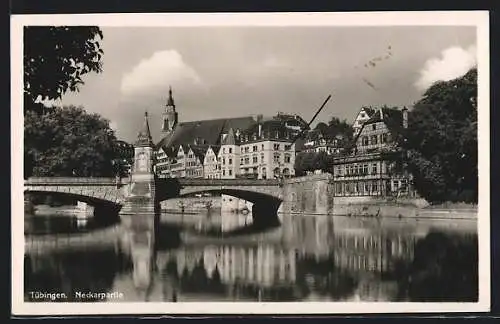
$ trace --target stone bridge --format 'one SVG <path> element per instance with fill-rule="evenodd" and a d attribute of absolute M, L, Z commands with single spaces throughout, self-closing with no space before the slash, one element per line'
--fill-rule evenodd
<path fill-rule="evenodd" d="M 157 202 L 173 198 L 186 196 L 204 192 L 211 192 L 225 194 L 244 199 L 254 203 L 254 212 L 261 211 L 266 214 L 271 210 L 277 210 L 281 207 L 282 212 L 297 212 L 327 214 L 332 210 L 334 196 L 332 184 L 332 176 L 328 174 L 319 174 L 287 179 L 281 182 L 275 179 L 266 180 L 258 179 L 214 179 L 156 178 L 155 183 L 155 198 Z M 69 178 L 52 177 L 38 178 L 34 177 L 25 180 L 24 192 L 52 192 L 72 195 L 79 200 L 93 205 L 106 204 L 112 204 L 118 206 L 123 206 L 126 199 L 130 197 L 129 188 L 129 178 L 123 178 L 118 181 L 114 178 L 81 178 L 77 177 Z"/>
<path fill-rule="evenodd" d="M 274 179 L 269 180 L 259 179 L 178 179 L 181 188 L 179 194 L 180 197 L 205 192 L 213 192 L 222 193 L 242 198 L 248 198 L 248 196 L 267 196 L 279 199 L 281 199 L 281 187 L 279 181 Z"/>
<path fill-rule="evenodd" d="M 280 184 L 277 180 L 227 179 L 197 179 L 170 178 L 166 179 L 157 179 L 156 184 L 156 193 L 158 201 L 164 200 L 176 197 L 181 197 L 203 192 L 214 192 L 226 194 L 252 201 L 259 200 L 262 198 L 277 200 L 282 200 Z M 24 181 L 24 191 L 33 193 L 38 192 L 60 193 L 75 196 L 78 200 L 93 204 L 101 202 L 110 203 L 121 205 L 129 194 L 129 178 L 116 179 L 112 178 L 57 177 L 32 177 Z"/>
<path fill-rule="evenodd" d="M 121 179 L 121 184 L 117 184 L 116 178 L 94 178 L 72 177 L 32 177 L 25 180 L 24 187 L 24 192 L 33 193 L 39 192 L 48 193 L 58 193 L 70 195 L 76 197 L 78 200 L 92 204 L 99 202 L 111 203 L 121 205 L 128 194 L 128 178 Z"/>

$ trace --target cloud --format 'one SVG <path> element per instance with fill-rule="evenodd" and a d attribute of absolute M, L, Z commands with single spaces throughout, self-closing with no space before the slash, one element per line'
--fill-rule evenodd
<path fill-rule="evenodd" d="M 448 81 L 460 77 L 467 73 L 469 69 L 476 65 L 477 60 L 476 51 L 476 46 L 473 45 L 468 48 L 456 47 L 451 47 L 442 51 L 440 58 L 432 58 L 427 61 L 420 72 L 420 76 L 414 85 L 420 90 L 425 90 L 434 83 L 438 81 Z"/>
<path fill-rule="evenodd" d="M 170 85 L 176 88 L 183 87 L 198 86 L 202 84 L 201 78 L 195 70 L 184 61 L 182 55 L 175 50 L 164 50 L 155 52 L 152 56 L 146 59 L 142 60 L 127 73 L 123 75 L 120 88 L 122 95 L 128 98 L 151 96 L 164 95 Z"/>

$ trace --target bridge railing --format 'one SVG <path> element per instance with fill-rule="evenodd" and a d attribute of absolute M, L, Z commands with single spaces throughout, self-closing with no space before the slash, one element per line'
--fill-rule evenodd
<path fill-rule="evenodd" d="M 231 185 L 246 186 L 277 186 L 280 182 L 276 179 L 268 179 L 270 180 L 264 179 L 196 179 L 182 178 L 178 178 L 180 184 L 184 186 L 226 186 Z"/>
<path fill-rule="evenodd" d="M 32 177 L 25 180 L 25 185 L 102 185 L 116 185 L 116 179 L 109 177 L 94 177 L 96 178 L 88 177 Z M 248 186 L 276 186 L 280 183 L 278 179 L 207 179 L 201 178 L 197 179 L 191 178 L 175 178 L 181 185 L 188 186 L 225 186 L 229 185 Z M 121 184 L 125 184 L 129 182 L 129 178 L 121 178 Z"/>
<path fill-rule="evenodd" d="M 96 178 L 90 177 L 32 177 L 25 180 L 25 185 L 39 185 L 54 184 L 58 184 L 65 185 L 63 184 L 80 185 L 78 184 L 85 185 L 93 184 L 104 185 L 112 185 L 116 184 L 116 179 L 109 177 L 94 177 Z M 127 178 L 121 179 L 122 183 L 128 182 Z"/>

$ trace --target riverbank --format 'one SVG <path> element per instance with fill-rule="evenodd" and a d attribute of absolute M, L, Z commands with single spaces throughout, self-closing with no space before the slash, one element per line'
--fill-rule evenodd
<path fill-rule="evenodd" d="M 360 217 L 373 217 L 377 218 L 382 217 L 394 218 L 449 219 L 462 219 L 477 220 L 478 209 L 477 205 L 461 204 L 422 205 L 418 205 L 406 202 L 376 201 L 369 201 L 365 202 L 355 202 L 351 203 L 335 204 L 331 209 L 327 211 L 326 215 Z M 314 213 L 316 212 L 292 211 L 286 212 L 278 212 L 281 214 L 294 214 L 325 215 L 324 212 Z"/>

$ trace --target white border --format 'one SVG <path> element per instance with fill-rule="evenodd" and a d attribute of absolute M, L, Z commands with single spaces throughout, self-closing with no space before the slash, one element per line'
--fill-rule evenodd
<path fill-rule="evenodd" d="M 15 15 L 11 17 L 11 66 L 12 98 L 11 121 L 12 187 L 12 244 L 12 313 L 16 315 L 72 315 L 95 314 L 196 314 L 251 313 L 270 314 L 359 313 L 440 312 L 484 312 L 490 310 L 490 232 L 489 137 L 489 17 L 488 11 L 457 11 L 439 12 L 372 12 L 350 13 L 248 13 L 229 14 L 223 13 L 201 14 L 90 14 L 68 15 Z M 163 26 L 167 27 L 194 26 L 426 26 L 477 26 L 478 74 L 478 123 L 479 159 L 478 163 L 480 184 L 479 191 L 478 227 L 479 241 L 479 301 L 475 303 L 375 303 L 358 302 L 354 303 L 336 302 L 251 303 L 214 303 L 210 302 L 164 303 L 25 303 L 23 295 L 23 231 L 24 223 L 22 217 L 23 203 L 23 107 L 23 75 L 22 70 L 23 36 L 22 32 L 25 25 L 88 25 L 111 26 Z"/>

